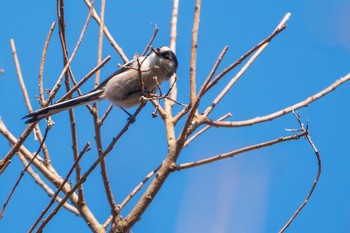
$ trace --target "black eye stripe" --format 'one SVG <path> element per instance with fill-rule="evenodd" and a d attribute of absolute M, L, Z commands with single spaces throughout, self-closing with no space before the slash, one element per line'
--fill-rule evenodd
<path fill-rule="evenodd" d="M 157 49 L 156 52 L 158 56 L 160 56 L 165 59 L 171 61 L 171 62 L 174 66 L 175 70 L 175 73 L 178 66 L 178 61 L 176 56 L 174 52 L 168 49 L 169 50 L 161 51 L 163 49 Z"/>
<path fill-rule="evenodd" d="M 161 55 L 163 57 L 166 59 L 171 59 L 173 57 L 170 51 L 164 51 L 166 52 L 162 52 Z"/>

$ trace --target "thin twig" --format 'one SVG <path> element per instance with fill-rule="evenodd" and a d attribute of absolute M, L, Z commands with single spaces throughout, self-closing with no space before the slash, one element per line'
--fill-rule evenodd
<path fill-rule="evenodd" d="M 254 150 L 273 145 L 279 143 L 291 140 L 296 140 L 303 136 L 304 136 L 308 133 L 306 132 L 302 132 L 300 133 L 295 135 L 284 137 L 280 137 L 280 138 L 265 142 L 249 146 L 236 150 L 226 153 L 221 154 L 204 159 L 193 162 L 184 163 L 176 166 L 174 170 L 181 170 L 194 167 L 200 166 L 206 164 L 223 159 L 236 156 L 237 155 L 250 151 Z"/>
<path fill-rule="evenodd" d="M 135 112 L 129 119 L 126 125 L 115 138 L 113 138 L 112 142 L 108 145 L 107 149 L 103 152 L 103 157 L 104 157 L 112 150 L 114 146 L 125 132 L 126 132 L 131 124 L 135 121 L 136 117 L 144 107 L 145 106 L 147 102 L 141 102 L 140 106 L 139 106 Z"/>
<path fill-rule="evenodd" d="M 119 206 L 120 210 L 124 208 L 128 202 L 132 199 L 133 195 L 134 197 L 138 191 L 140 191 L 144 184 L 159 170 L 162 164 L 160 164 L 160 165 L 148 174 L 147 175 L 134 189 L 123 201 Z"/>
<path fill-rule="evenodd" d="M 10 39 L 10 44 L 14 60 L 14 61 L 16 68 L 17 75 L 19 82 L 23 95 L 25 103 L 29 112 L 33 111 L 32 110 L 32 107 L 28 97 L 28 93 L 25 86 L 21 70 L 19 62 L 17 55 L 14 39 Z"/>
<path fill-rule="evenodd" d="M 28 233 L 31 233 L 39 223 L 54 203 L 56 198 L 66 183 L 67 183 L 70 176 L 73 172 L 76 167 L 79 163 L 79 162 L 85 153 L 90 150 L 90 144 L 91 143 L 87 142 L 84 148 L 80 153 L 76 160 L 75 160 L 73 165 L 70 169 L 62 183 L 61 183 L 59 187 L 54 194 L 49 203 L 46 207 L 42 212 L 35 222 L 28 231 Z"/>
<path fill-rule="evenodd" d="M 158 33 L 159 29 L 156 24 L 154 27 L 154 31 L 152 36 L 149 42 L 144 50 L 141 55 L 141 56 L 145 56 L 145 55 L 151 46 L 153 42 L 156 37 L 157 33 Z"/>
<path fill-rule="evenodd" d="M 16 153 L 18 151 L 25 156 L 27 160 L 32 160 L 33 154 L 27 149 L 22 144 L 21 139 L 22 141 L 22 136 L 18 139 L 13 136 L 11 132 L 6 129 L 6 127 L 2 121 L 0 121 L 0 133 L 8 140 L 12 147 L 18 146 L 18 149 L 15 149 Z M 51 170 L 42 162 L 43 160 L 38 158 L 33 160 L 33 164 L 51 183 L 57 187 L 57 185 L 62 183 L 63 179 L 55 170 Z M 95 229 L 99 229 L 99 223 L 94 217 L 92 213 L 88 208 L 87 205 L 80 206 L 79 211 L 85 213 L 86 220 L 90 222 L 89 223 L 90 228 Z M 66 183 L 63 188 L 62 191 L 66 193 L 70 193 L 68 197 L 76 207 L 78 203 L 78 195 L 75 194 L 76 189 L 72 192 L 70 192 L 72 188 L 71 188 L 70 184 Z M 27 130 L 22 135 L 26 135 Z M 28 132 L 31 133 L 28 126 Z"/>
<path fill-rule="evenodd" d="M 173 5 L 172 16 L 170 26 L 170 46 L 171 50 L 175 52 L 176 50 L 177 27 L 178 18 L 179 4 L 179 0 L 173 0 Z M 170 86 L 173 86 L 170 91 L 170 99 L 175 100 L 177 99 L 177 86 L 176 82 L 177 78 L 176 74 L 173 74 L 169 81 L 170 82 Z M 165 100 L 164 105 L 165 110 L 169 115 L 173 115 L 171 113 L 171 109 L 174 104 L 174 102 Z"/>
<path fill-rule="evenodd" d="M 111 211 L 115 210 L 117 205 L 114 199 L 112 189 L 110 185 L 109 179 L 108 177 L 107 166 L 103 158 L 100 163 L 101 171 L 101 175 L 105 190 L 105 192 Z M 103 149 L 102 143 L 101 126 L 100 121 L 98 117 L 98 113 L 97 102 L 92 106 L 94 106 L 93 116 L 94 120 L 95 136 L 96 147 L 97 147 L 99 157 L 102 157 Z M 105 10 L 105 6 L 106 0 L 101 1 L 100 19 L 99 26 L 100 24 L 99 35 L 98 48 L 97 55 L 97 63 L 101 62 L 102 55 L 103 41 L 103 35 L 105 25 L 104 20 Z M 95 85 L 95 89 L 99 85 L 100 79 L 100 71 L 96 72 Z"/>
<path fill-rule="evenodd" d="M 299 124 L 302 131 L 308 133 L 305 136 L 313 150 L 316 156 L 317 161 L 318 165 L 318 169 L 317 174 L 311 187 L 308 193 L 303 202 L 298 208 L 288 221 L 279 232 L 280 233 L 284 232 L 290 225 L 292 222 L 297 216 L 305 206 L 313 193 L 315 188 L 318 183 L 322 170 L 322 166 L 320 154 L 318 150 L 315 145 L 311 139 L 308 129 L 308 126 L 305 128 L 303 123 L 301 122 L 300 115 L 294 111 L 293 112 L 293 113 L 297 120 Z"/>
<path fill-rule="evenodd" d="M 3 205 L 2 209 L 0 213 L 0 218 L 1 220 L 3 216 L 7 205 L 11 198 L 14 192 L 18 186 L 21 180 L 26 172 L 28 168 L 33 162 L 33 161 L 38 155 L 41 150 L 42 146 L 42 145 L 45 141 L 49 130 L 51 128 L 47 127 L 45 131 L 43 140 L 36 152 L 35 154 L 29 162 L 22 171 L 15 184 L 8 196 L 6 200 Z"/>
<path fill-rule="evenodd" d="M 88 170 L 83 174 L 81 178 L 74 186 L 70 191 L 66 193 L 66 195 L 62 200 L 55 208 L 51 213 L 41 224 L 37 232 L 41 232 L 51 219 L 55 216 L 58 211 L 74 192 L 85 182 L 87 178 L 92 172 L 109 153 L 113 148 L 115 144 L 124 134 L 132 123 L 132 122 L 134 122 L 129 120 L 124 127 L 119 133 L 112 141 L 105 151 L 103 152 L 102 156 L 99 156 L 98 158 Z M 146 102 L 143 102 L 138 108 L 131 118 L 135 119 L 138 114 L 140 113 L 141 109 L 145 106 Z M 101 230 L 103 230 L 103 226 L 100 226 Z"/>
<path fill-rule="evenodd" d="M 216 76 L 212 82 L 207 87 L 205 92 L 206 92 L 219 82 L 219 80 L 234 68 L 240 64 L 248 57 L 262 46 L 267 43 L 271 41 L 272 39 L 286 28 L 285 22 L 288 20 L 291 14 L 287 13 L 284 17 L 281 22 L 271 34 L 265 39 L 259 43 L 253 48 L 251 49 L 229 66 Z"/>
<path fill-rule="evenodd" d="M 51 197 L 55 196 L 54 195 L 54 192 L 40 177 L 33 169 L 29 166 L 27 170 L 28 174 L 31 175 L 35 182 L 36 183 Z M 75 207 L 68 203 L 65 203 L 64 208 L 76 215 L 78 215 L 80 214 L 76 207 Z M 24 166 L 27 166 L 28 163 L 25 157 L 22 153 L 23 152 L 18 152 L 18 156 Z M 63 199 L 58 196 L 56 196 L 55 199 L 58 203 L 59 202 Z"/>
<path fill-rule="evenodd" d="M 44 67 L 46 59 L 46 55 L 48 47 L 49 44 L 51 39 L 54 28 L 55 28 L 56 22 L 53 22 L 50 28 L 49 32 L 47 36 L 43 50 L 40 64 L 39 75 L 39 90 L 40 102 L 43 102 L 45 99 L 44 94 L 43 79 Z"/>
<path fill-rule="evenodd" d="M 99 121 L 99 125 L 101 126 L 104 122 L 107 117 L 113 108 L 113 107 L 112 103 L 107 109 L 104 114 Z"/>
<path fill-rule="evenodd" d="M 70 64 L 75 56 L 76 53 L 81 43 L 86 31 L 86 29 L 90 20 L 91 16 L 91 14 L 89 14 L 86 20 L 80 35 L 78 40 L 75 46 L 71 55 L 63 69 L 59 77 L 51 91 L 48 98 L 40 104 L 44 107 L 48 106 L 55 96 L 59 89 L 61 84 L 61 82 L 66 72 L 69 68 Z"/>
<path fill-rule="evenodd" d="M 195 7 L 193 24 L 192 35 L 191 49 L 190 66 L 190 101 L 191 105 L 195 102 L 196 92 L 196 61 L 197 57 L 198 37 L 198 33 L 200 18 L 201 0 L 196 0 Z"/>
<path fill-rule="evenodd" d="M 256 59 L 268 45 L 270 41 L 267 41 L 258 48 L 246 63 L 241 69 L 230 81 L 225 87 L 217 96 L 215 99 L 204 112 L 203 116 L 208 116 L 210 113 L 217 105 L 228 92 L 231 88 L 237 81 L 246 71 L 248 68 Z M 285 28 L 285 24 L 288 19 L 289 19 L 290 15 L 288 12 L 276 28 L 275 31 L 279 32 L 283 28 Z"/>
<path fill-rule="evenodd" d="M 213 126 L 220 127 L 239 127 L 248 126 L 263 122 L 270 121 L 279 117 L 287 114 L 293 111 L 307 106 L 313 102 L 328 94 L 333 91 L 338 87 L 350 80 L 350 73 L 336 81 L 332 84 L 326 88 L 319 92 L 314 95 L 311 96 L 302 101 L 278 111 L 261 117 L 256 117 L 251 119 L 240 121 L 232 121 L 218 122 L 207 120 L 203 123 L 209 124 Z"/>
<path fill-rule="evenodd" d="M 210 128 L 211 128 L 211 125 L 208 125 L 206 126 L 202 129 L 197 132 L 197 133 L 193 135 L 185 142 L 184 147 L 187 147 L 192 141 L 203 133 Z M 228 113 L 216 120 L 217 121 L 221 121 L 227 118 L 232 116 L 232 114 L 230 113 Z"/>
<path fill-rule="evenodd" d="M 21 89 L 24 99 L 26 105 L 29 112 L 33 111 L 32 110 L 32 107 L 30 102 L 28 94 L 24 80 L 22 74 L 19 61 L 17 55 L 15 44 L 14 40 L 12 39 L 11 38 L 10 43 L 16 69 L 17 75 Z M 43 144 L 42 145 L 43 152 L 45 160 L 45 161 L 48 165 L 50 164 L 50 160 L 48 150 L 45 143 Z M 39 140 L 39 141 L 41 145 L 43 138 L 40 129 L 38 125 L 36 125 L 34 131 L 35 131 L 35 135 Z"/>
<path fill-rule="evenodd" d="M 221 62 L 221 61 L 223 58 L 228 49 L 228 48 L 226 45 L 220 54 L 211 71 L 207 78 L 201 87 L 201 88 L 197 96 L 196 95 L 196 99 L 192 106 L 192 108 L 193 108 L 197 109 L 200 103 L 200 101 L 202 97 L 205 93 L 207 87 L 212 78 Z M 175 116 L 173 120 L 175 124 L 184 116 L 190 108 L 185 108 Z"/>
<path fill-rule="evenodd" d="M 122 49 L 116 42 L 113 38 L 106 26 L 105 24 L 103 28 L 104 29 L 104 33 L 106 37 L 110 42 L 111 44 L 120 56 L 124 62 L 125 63 L 127 63 L 129 60 L 125 54 L 124 53 Z M 96 20 L 96 21 L 99 25 L 101 22 L 101 21 L 97 13 L 94 8 L 93 13 L 92 17 Z M 89 7 L 87 8 L 91 8 L 91 4 L 89 0 L 84 0 L 85 4 Z"/>
<path fill-rule="evenodd" d="M 81 87 L 85 82 L 89 79 L 99 70 L 111 59 L 111 56 L 108 55 L 102 62 L 97 65 L 85 76 L 73 87 L 59 99 L 56 103 L 57 103 L 61 102 L 65 100 Z"/>

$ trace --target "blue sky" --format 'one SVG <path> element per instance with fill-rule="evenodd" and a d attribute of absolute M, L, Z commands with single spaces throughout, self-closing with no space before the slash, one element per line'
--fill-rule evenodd
<path fill-rule="evenodd" d="M 228 112 L 233 113 L 232 120 L 242 120 L 264 115 L 296 103 L 325 88 L 336 80 L 350 72 L 350 2 L 345 0 L 325 1 L 310 0 L 306 2 L 241 0 L 237 1 L 203 1 L 199 31 L 197 69 L 198 86 L 206 78 L 223 47 L 228 44 L 229 48 L 220 68 L 224 68 L 272 32 L 287 11 L 292 13 L 287 29 L 277 36 L 210 116 L 215 119 Z M 277 232 L 284 225 L 306 196 L 317 172 L 317 160 L 306 140 L 300 139 L 240 155 L 234 158 L 172 174 L 142 218 L 134 227 L 133 232 L 171 233 L 196 232 L 242 232 L 246 233 Z M 350 152 L 349 143 L 350 133 L 349 84 L 346 83 L 332 93 L 299 111 L 304 121 L 308 120 L 312 138 L 322 156 L 323 170 L 318 186 L 308 204 L 286 232 L 350 232 L 350 181 L 349 176 Z M 17 137 L 22 133 L 26 126 L 21 119 L 27 112 L 19 87 L 9 43 L 10 38 L 14 38 L 25 82 L 34 108 L 40 107 L 34 98 L 38 93 L 37 81 L 42 50 L 49 28 L 56 19 L 56 3 L 52 1 L 30 1 L 6 0 L 0 2 L 0 67 L 6 71 L 0 78 L 0 115 L 9 130 Z M 128 132 L 107 158 L 110 179 L 116 201 L 120 203 L 142 179 L 163 160 L 167 149 L 162 119 L 150 117 L 154 107 L 148 105 Z M 107 1 L 105 21 L 111 33 L 130 59 L 137 52 L 141 53 L 152 35 L 154 23 L 160 29 L 153 46 L 169 45 L 169 38 L 172 1 L 147 1 Z M 183 151 L 178 163 L 193 161 L 290 134 L 284 128 L 298 128 L 297 123 L 292 115 L 287 115 L 276 120 L 246 128 L 228 129 L 214 128 L 204 134 Z M 12 199 L 0 224 L 0 232 L 26 232 L 50 200 L 30 176 L 26 175 Z M 178 28 L 177 55 L 179 62 L 178 76 L 179 102 L 188 103 L 189 65 L 194 1 L 180 1 Z M 51 131 L 47 140 L 53 165 L 63 177 L 72 165 L 72 154 L 67 125 L 69 119 L 66 112 L 53 117 L 56 124 Z M 95 66 L 97 57 L 98 25 L 92 21 L 79 51 L 71 65 L 76 78 L 82 77 Z M 88 204 L 100 222 L 104 222 L 110 212 L 105 196 L 99 169 L 96 169 L 84 186 Z M 82 1 L 65 1 L 66 28 L 69 53 L 73 50 L 88 12 Z M 79 107 L 75 112 L 78 117 L 79 146 L 81 150 L 87 141 L 91 141 L 92 150 L 83 158 L 82 165 L 86 171 L 96 157 L 92 119 L 85 107 Z M 45 88 L 51 88 L 62 69 L 62 57 L 56 28 L 49 48 L 45 66 Z M 61 211 L 47 227 L 45 232 L 90 232 L 84 221 L 65 210 Z M 23 167 L 16 156 L 10 166 L 0 178 L 0 202 L 4 201 Z M 125 114 L 115 107 L 102 131 L 105 146 L 126 123 Z M 109 76 L 122 61 L 105 39 L 103 56 L 111 55 L 112 59 L 101 71 L 102 77 Z M 202 100 L 201 111 L 219 93 L 220 89 L 235 73 L 231 72 L 225 79 Z M 33 152 L 37 149 L 38 143 L 31 136 L 24 145 Z M 10 148 L 6 140 L 0 136 L 0 150 L 2 157 Z M 121 212 L 125 216 L 139 197 L 139 195 Z M 85 92 L 91 90 L 94 82 L 89 82 L 81 89 Z M 109 106 L 106 102 L 100 102 L 100 110 Z M 57 96 L 65 94 L 63 88 Z M 44 121 L 39 124 L 44 128 Z"/>

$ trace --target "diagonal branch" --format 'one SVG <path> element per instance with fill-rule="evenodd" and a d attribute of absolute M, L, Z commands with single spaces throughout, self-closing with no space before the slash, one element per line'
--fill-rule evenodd
<path fill-rule="evenodd" d="M 173 169 L 177 170 L 181 170 L 199 166 L 213 162 L 227 158 L 233 157 L 240 154 L 250 151 L 273 145 L 279 143 L 291 140 L 296 140 L 303 136 L 304 136 L 308 133 L 307 132 L 303 132 L 298 134 L 290 136 L 284 137 L 280 137 L 280 138 L 265 142 L 249 146 L 236 150 L 226 153 L 221 154 L 204 159 L 193 162 L 185 163 L 178 165 Z"/>
<path fill-rule="evenodd" d="M 237 60 L 229 66 L 216 76 L 212 82 L 208 85 L 205 92 L 206 92 L 219 82 L 222 77 L 223 77 L 229 72 L 244 61 L 244 60 L 256 51 L 261 47 L 272 40 L 272 39 L 286 28 L 285 22 L 288 20 L 291 14 L 287 13 L 284 17 L 280 23 L 276 28 L 269 36 L 247 52 Z"/>
<path fill-rule="evenodd" d="M 206 119 L 204 123 L 207 124 L 217 127 L 237 127 L 250 126 L 255 124 L 273 120 L 274 119 L 287 114 L 293 111 L 307 106 L 313 102 L 328 94 L 333 91 L 338 87 L 350 80 L 350 73 L 336 81 L 332 84 L 326 88 L 319 92 L 314 95 L 311 96 L 300 102 L 288 107 L 270 114 L 260 117 L 256 117 L 248 120 L 238 121 L 227 121 L 221 122 L 213 121 Z"/>
<path fill-rule="evenodd" d="M 124 53 L 122 49 L 116 42 L 113 38 L 106 26 L 104 24 L 103 29 L 104 33 L 107 38 L 110 42 L 111 44 L 120 56 L 124 62 L 125 63 L 127 63 L 129 60 L 125 54 Z M 92 17 L 95 19 L 98 24 L 101 24 L 101 20 L 97 13 L 95 9 L 94 8 Z M 85 4 L 89 7 L 87 8 L 91 8 L 91 4 L 89 0 L 84 0 Z"/>
<path fill-rule="evenodd" d="M 217 105 L 228 92 L 231 88 L 237 81 L 245 72 L 248 68 L 256 59 L 268 45 L 270 41 L 267 41 L 259 47 L 254 53 L 252 56 L 247 62 L 241 69 L 230 81 L 209 106 L 205 111 L 206 112 L 202 115 L 206 117 L 210 114 L 210 113 Z M 274 35 L 274 33 L 279 32 L 285 28 L 285 24 L 288 19 L 289 19 L 290 15 L 288 12 L 279 24 L 274 31 L 275 32 L 271 35 Z"/>
<path fill-rule="evenodd" d="M 73 172 L 76 167 L 79 163 L 79 162 L 85 153 L 90 150 L 90 144 L 91 143 L 87 142 L 84 148 L 80 153 L 70 170 L 68 172 L 65 178 L 56 191 L 53 196 L 51 200 L 44 210 L 42 212 L 35 222 L 28 231 L 28 233 L 31 233 L 39 223 L 41 220 L 43 218 L 50 208 L 54 203 L 55 199 L 58 195 L 66 183 L 67 183 L 70 176 Z"/>
<path fill-rule="evenodd" d="M 206 126 L 193 135 L 185 142 L 184 147 L 186 147 L 196 138 L 206 131 L 210 128 L 211 128 L 211 125 L 208 125 Z M 232 116 L 232 114 L 230 113 L 228 113 L 218 119 L 216 121 L 220 122 L 221 121 L 227 118 Z"/>

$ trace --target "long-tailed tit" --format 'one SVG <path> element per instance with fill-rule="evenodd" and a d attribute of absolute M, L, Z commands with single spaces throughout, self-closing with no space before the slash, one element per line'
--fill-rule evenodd
<path fill-rule="evenodd" d="M 30 123 L 38 121 L 46 117 L 77 106 L 84 105 L 106 99 L 112 102 L 113 104 L 122 108 L 127 108 L 139 105 L 140 98 L 143 94 L 142 91 L 146 91 L 153 93 L 158 89 L 160 84 L 169 79 L 177 71 L 178 63 L 175 53 L 169 48 L 164 46 L 153 50 L 148 56 L 141 56 L 130 61 L 104 81 L 96 88 L 87 94 L 58 103 L 52 105 L 35 111 L 24 117 L 25 118 L 30 118 L 24 123 Z"/>

